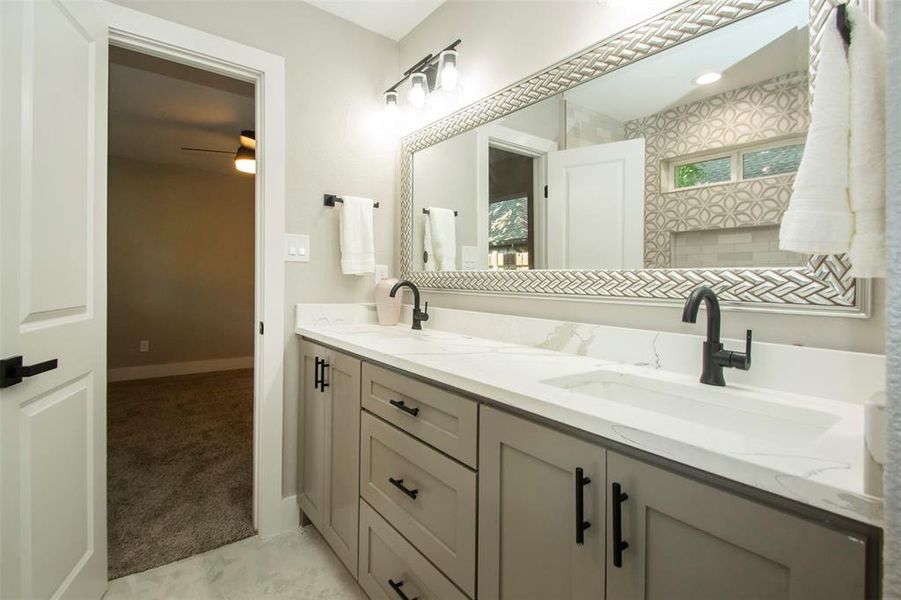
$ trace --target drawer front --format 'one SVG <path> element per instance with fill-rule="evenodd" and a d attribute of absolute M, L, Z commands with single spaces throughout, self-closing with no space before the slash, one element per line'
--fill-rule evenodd
<path fill-rule="evenodd" d="M 466 596 L 458 589 L 374 510 L 364 501 L 360 499 L 360 546 L 359 583 L 371 600 L 401 600 L 405 598 L 423 600 L 467 600 Z"/>
<path fill-rule="evenodd" d="M 361 422 L 361 496 L 423 554 L 466 593 L 474 598 L 476 543 L 476 474 L 472 471 L 392 426 L 363 411 Z"/>
<path fill-rule="evenodd" d="M 477 468 L 478 403 L 463 397 L 385 369 L 364 362 L 363 368 L 362 403 L 367 410 L 473 468 Z"/>

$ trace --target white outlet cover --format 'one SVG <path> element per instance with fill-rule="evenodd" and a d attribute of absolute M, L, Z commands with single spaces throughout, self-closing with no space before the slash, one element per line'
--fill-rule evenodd
<path fill-rule="evenodd" d="M 389 270 L 388 265 L 378 264 L 375 265 L 374 278 L 375 284 L 378 284 L 381 280 L 389 278 Z"/>

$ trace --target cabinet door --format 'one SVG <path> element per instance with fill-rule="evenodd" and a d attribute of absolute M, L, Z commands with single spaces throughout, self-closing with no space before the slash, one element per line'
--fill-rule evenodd
<path fill-rule="evenodd" d="M 479 556 L 478 595 L 480 600 L 534 600 L 602 599 L 604 594 L 605 528 L 605 453 L 603 449 L 567 435 L 484 406 L 480 410 Z M 577 542 L 577 498 L 582 497 L 583 520 L 589 523 L 582 543 Z M 577 486 L 577 468 L 591 481 Z"/>
<path fill-rule="evenodd" d="M 302 352 L 302 391 L 301 424 L 300 489 L 299 506 L 355 577 L 357 572 L 359 469 L 360 361 L 337 352 L 304 340 Z M 324 390 L 317 386 L 317 358 L 326 364 L 318 367 L 319 375 L 325 382 Z"/>
<path fill-rule="evenodd" d="M 301 382 L 302 386 L 299 429 L 301 434 L 299 463 L 299 504 L 306 517 L 321 531 L 323 520 L 323 506 L 326 462 L 325 453 L 327 445 L 326 415 L 327 409 L 327 394 L 315 385 L 317 369 L 316 360 L 326 359 L 327 351 L 324 347 L 302 340 L 302 369 Z"/>
<path fill-rule="evenodd" d="M 359 500 L 360 387 L 360 361 L 335 351 L 328 351 L 324 373 L 326 388 L 326 400 L 324 429 L 326 437 L 322 524 L 318 528 L 338 556 L 356 578 L 357 573 Z"/>
<path fill-rule="evenodd" d="M 615 500 L 611 494 L 607 499 L 609 539 L 607 570 L 607 600 L 645 599 L 688 600 L 816 600 L 865 598 L 865 541 L 638 461 L 608 452 L 608 493 L 617 483 L 628 497 L 621 503 L 622 539 L 629 545 L 622 553 L 622 567 L 613 565 L 613 543 L 617 526 L 613 519 Z"/>

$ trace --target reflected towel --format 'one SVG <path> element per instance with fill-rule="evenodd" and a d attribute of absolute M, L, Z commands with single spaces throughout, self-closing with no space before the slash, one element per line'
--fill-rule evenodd
<path fill-rule="evenodd" d="M 341 266 L 343 274 L 361 274 L 375 272 L 373 217 L 374 203 L 372 199 L 350 196 L 344 196 L 340 216 L 340 234 Z"/>
<path fill-rule="evenodd" d="M 849 184 L 850 205 L 855 217 L 855 226 L 848 254 L 852 264 L 850 274 L 857 277 L 884 277 L 886 269 L 885 224 L 885 40 L 883 34 L 857 6 L 850 6 L 848 10 L 852 28 L 852 40 L 848 53 L 850 73 L 850 131 Z"/>
<path fill-rule="evenodd" d="M 429 255 L 429 262 L 434 264 L 434 270 L 443 271 L 451 271 L 456 269 L 456 243 L 455 218 L 454 211 L 449 209 L 430 207 L 426 227 L 426 236 L 430 239 L 432 251 Z"/>
<path fill-rule="evenodd" d="M 819 68 L 816 77 L 811 115 L 812 119 L 803 155 L 788 208 L 783 217 L 780 232 L 780 249 L 802 253 L 831 254 L 846 252 L 849 248 L 853 229 L 853 218 L 848 197 L 849 119 L 850 113 L 849 68 L 840 34 L 835 26 L 826 26 L 823 33 Z"/>
<path fill-rule="evenodd" d="M 438 268 L 434 257 L 434 253 L 431 232 L 430 220 L 427 214 L 424 220 L 423 235 L 423 269 L 426 271 L 434 271 Z"/>

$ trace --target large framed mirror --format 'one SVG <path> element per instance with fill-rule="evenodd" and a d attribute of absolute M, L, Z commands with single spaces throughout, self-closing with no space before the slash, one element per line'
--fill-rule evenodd
<path fill-rule="evenodd" d="M 628 302 L 680 302 L 699 284 L 714 286 L 727 307 L 862 317 L 868 314 L 870 281 L 851 278 L 847 256 L 805 256 L 779 250 L 779 226 L 803 151 L 809 122 L 810 86 L 822 27 L 836 26 L 828 19 L 833 0 L 690 0 L 401 139 L 401 267 L 404 275 L 422 288 L 506 294 L 538 294 Z"/>

